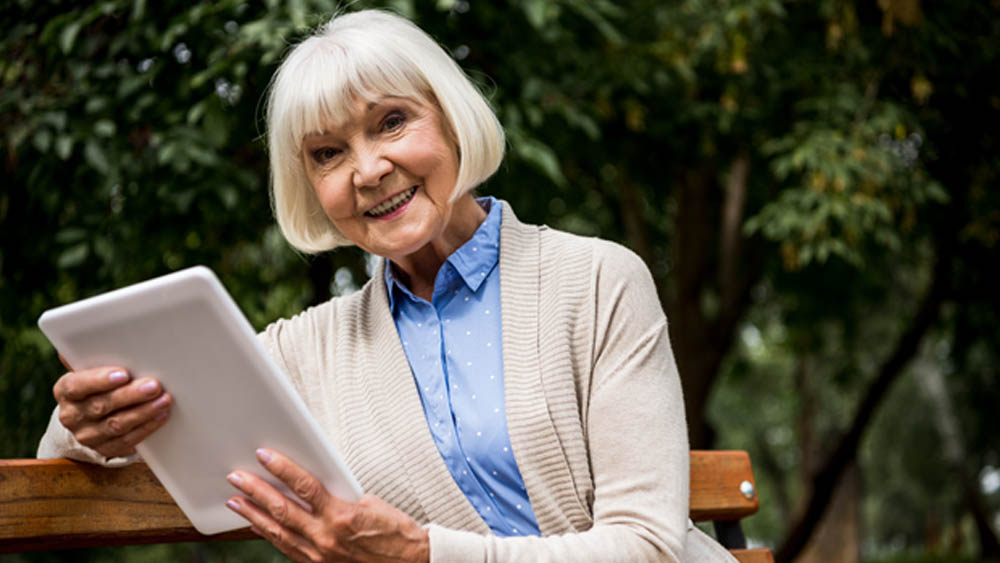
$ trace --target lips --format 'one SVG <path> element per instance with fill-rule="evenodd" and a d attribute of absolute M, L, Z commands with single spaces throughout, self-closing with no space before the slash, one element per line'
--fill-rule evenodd
<path fill-rule="evenodd" d="M 387 215 L 398 209 L 410 201 L 417 191 L 417 186 L 414 186 L 386 200 L 365 212 L 365 216 L 376 218 Z"/>

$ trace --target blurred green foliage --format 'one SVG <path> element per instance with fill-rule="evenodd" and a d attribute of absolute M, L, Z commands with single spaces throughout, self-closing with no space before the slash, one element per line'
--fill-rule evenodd
<path fill-rule="evenodd" d="M 1000 95 L 984 84 L 1000 64 L 1000 4 L 995 0 L 924 5 L 918 1 L 792 0 L 508 0 L 500 2 L 390 0 L 350 2 L 350 10 L 381 5 L 409 16 L 441 42 L 489 96 L 509 135 L 509 156 L 498 175 L 479 191 L 506 198 L 524 220 L 622 241 L 648 261 L 669 314 L 696 444 L 751 450 L 762 496 L 762 512 L 745 523 L 752 540 L 780 544 L 805 494 L 811 460 L 823 459 L 849 424 L 868 383 L 909 324 L 931 281 L 934 260 L 948 259 L 948 297 L 913 364 L 945 374 L 966 457 L 978 477 L 1000 469 L 997 369 L 1000 205 L 997 189 Z M 63 369 L 34 323 L 43 310 L 187 266 L 206 263 L 217 272 L 256 328 L 356 287 L 366 279 L 366 257 L 352 249 L 306 258 L 286 247 L 270 216 L 260 102 L 281 54 L 339 8 L 333 0 L 192 3 L 107 0 L 89 4 L 6 0 L 0 13 L 0 115 L 5 177 L 0 206 L 0 456 L 31 456 L 53 406 L 49 389 Z M 864 486 L 864 553 L 874 559 L 896 552 L 955 557 L 978 554 L 956 468 L 933 454 L 945 446 L 925 395 L 905 372 L 873 423 L 859 454 Z M 182 545 L 15 556 L 9 560 L 270 560 L 276 556 L 265 544 Z M 995 521 L 1000 505 L 999 491 L 982 490 Z M 953 550 L 932 540 L 933 535 L 968 538 Z"/>

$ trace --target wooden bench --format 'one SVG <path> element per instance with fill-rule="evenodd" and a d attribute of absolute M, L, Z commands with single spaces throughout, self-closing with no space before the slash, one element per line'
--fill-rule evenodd
<path fill-rule="evenodd" d="M 247 529 L 205 537 L 194 529 L 166 491 L 144 463 L 112 469 L 66 460 L 0 459 L 0 553 L 87 547 L 192 541 L 243 540 L 257 537 Z M 691 490 L 690 517 L 695 521 L 713 521 L 718 539 L 743 563 L 774 562 L 769 549 L 747 549 L 739 520 L 756 512 L 759 506 L 749 456 L 743 451 L 693 451 L 691 458 Z"/>

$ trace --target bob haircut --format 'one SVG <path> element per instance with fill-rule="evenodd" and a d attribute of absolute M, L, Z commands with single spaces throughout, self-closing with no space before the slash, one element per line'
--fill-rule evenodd
<path fill-rule="evenodd" d="M 341 123 L 353 113 L 358 99 L 373 101 L 384 96 L 408 97 L 439 109 L 459 152 L 459 165 L 452 201 L 471 190 L 491 176 L 498 168 L 504 153 L 504 134 L 500 123 L 484 98 L 452 58 L 431 38 L 410 21 L 391 13 L 377 10 L 367 10 L 335 17 L 292 50 L 281 64 L 270 86 L 266 115 L 273 211 L 284 236 L 292 246 L 305 253 L 317 253 L 353 243 L 341 234 L 327 217 L 307 177 L 302 154 L 302 141 L 307 134 L 322 131 L 331 124 Z"/>

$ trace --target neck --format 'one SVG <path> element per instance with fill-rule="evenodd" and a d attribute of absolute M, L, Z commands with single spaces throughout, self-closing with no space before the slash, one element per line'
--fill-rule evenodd
<path fill-rule="evenodd" d="M 392 259 L 392 264 L 395 268 L 394 272 L 412 293 L 428 301 L 432 300 L 434 285 L 438 272 L 447 258 L 470 239 L 485 219 L 486 213 L 471 194 L 466 194 L 455 202 L 451 212 L 451 216 L 442 233 L 415 253 L 396 259 Z"/>

